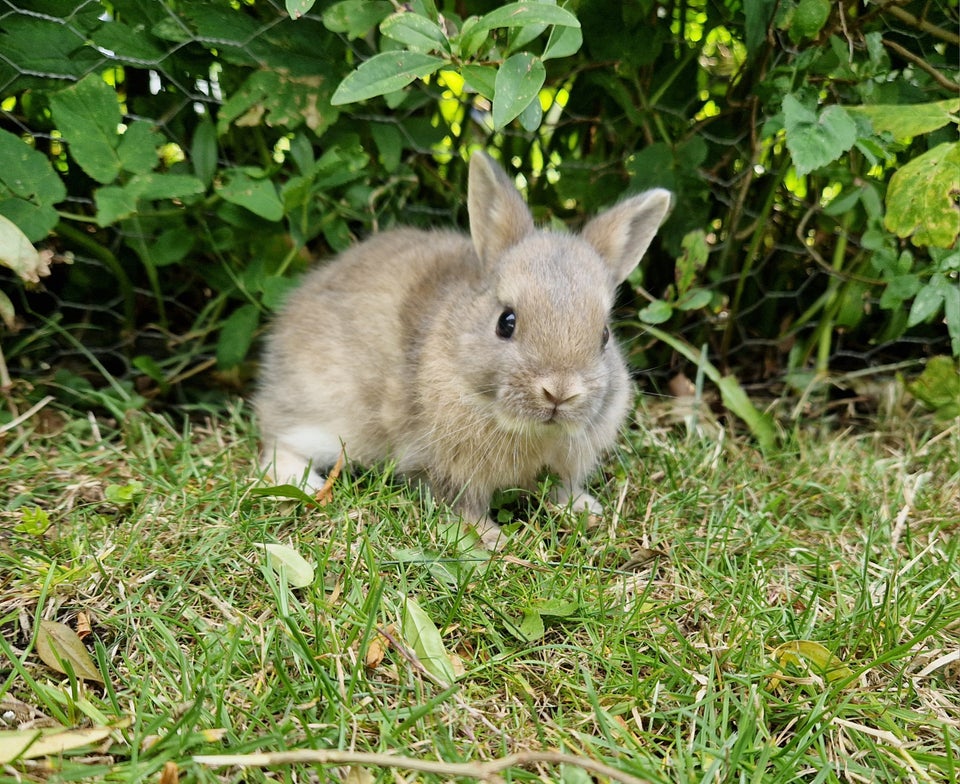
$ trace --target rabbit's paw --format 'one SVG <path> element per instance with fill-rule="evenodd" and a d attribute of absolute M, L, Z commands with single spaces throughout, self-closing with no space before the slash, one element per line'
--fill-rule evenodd
<path fill-rule="evenodd" d="M 480 539 L 480 544 L 486 549 L 492 552 L 498 552 L 502 550 L 506 543 L 507 539 L 506 535 L 498 524 L 488 517 L 479 521 L 474 527 L 476 532 Z"/>

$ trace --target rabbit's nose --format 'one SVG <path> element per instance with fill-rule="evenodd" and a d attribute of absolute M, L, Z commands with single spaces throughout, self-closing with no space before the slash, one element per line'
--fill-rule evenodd
<path fill-rule="evenodd" d="M 542 392 L 545 399 L 555 410 L 561 406 L 570 402 L 580 396 L 583 392 L 580 385 L 570 383 L 566 384 L 545 382 L 542 385 Z"/>

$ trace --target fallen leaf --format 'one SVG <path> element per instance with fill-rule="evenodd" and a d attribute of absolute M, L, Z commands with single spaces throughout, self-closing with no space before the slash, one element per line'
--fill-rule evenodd
<path fill-rule="evenodd" d="M 314 497 L 318 504 L 323 505 L 333 500 L 332 488 L 343 468 L 344 460 L 344 452 L 341 450 L 337 460 L 332 469 L 327 476 L 323 486 L 316 492 Z"/>
<path fill-rule="evenodd" d="M 18 759 L 33 759 L 45 756 L 60 756 L 64 751 L 91 745 L 108 737 L 117 727 L 102 727 L 80 729 L 46 728 L 35 730 L 19 731 L 0 731 L 0 764 L 7 764 Z"/>
<path fill-rule="evenodd" d="M 456 680 L 456 675 L 438 629 L 428 615 L 413 598 L 406 598 L 402 617 L 401 632 L 404 640 L 417 656 L 424 669 L 432 675 L 448 684 Z"/>
<path fill-rule="evenodd" d="M 172 761 L 167 761 L 164 765 L 159 778 L 159 784 L 179 784 L 179 770 L 177 764 Z"/>
<path fill-rule="evenodd" d="M 82 642 L 75 632 L 63 623 L 43 620 L 39 624 L 36 637 L 36 650 L 38 655 L 45 664 L 58 672 L 67 674 L 67 663 L 76 677 L 86 680 L 104 683 L 104 678 L 95 665 Z"/>
<path fill-rule="evenodd" d="M 782 644 L 773 650 L 772 656 L 782 667 L 791 664 L 812 670 L 815 675 L 822 676 L 828 683 L 847 679 L 853 676 L 852 671 L 837 657 L 821 644 L 813 641 L 805 640 L 794 640 Z M 779 683 L 779 676 L 783 673 L 777 673 L 770 681 L 771 688 L 775 688 Z"/>
<path fill-rule="evenodd" d="M 308 562 L 294 549 L 285 545 L 270 543 L 268 544 L 258 545 L 266 551 L 269 564 L 274 571 L 283 575 L 289 585 L 295 588 L 303 588 L 312 584 L 314 580 L 314 567 Z"/>

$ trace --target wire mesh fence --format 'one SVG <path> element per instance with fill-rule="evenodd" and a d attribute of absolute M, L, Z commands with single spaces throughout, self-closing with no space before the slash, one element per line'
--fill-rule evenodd
<path fill-rule="evenodd" d="M 763 60 L 743 61 L 738 79 L 723 73 L 724 47 L 735 51 L 737 31 L 715 3 L 647 3 L 631 22 L 635 36 L 658 52 L 650 61 L 602 60 L 601 36 L 589 37 L 607 3 L 583 9 L 584 48 L 578 59 L 551 72 L 543 102 L 552 123 L 527 132 L 515 124 L 493 133 L 487 104 L 443 75 L 377 102 L 343 107 L 330 103 L 337 82 L 372 51 L 375 26 L 360 19 L 384 3 L 321 4 L 294 21 L 281 1 L 157 2 L 150 0 L 1 0 L 0 5 L 0 127 L 48 159 L 67 188 L 46 236 L 32 238 L 64 259 L 38 289 L 26 290 L 1 269 L 0 286 L 13 300 L 19 327 L 3 334 L 3 350 L 16 377 L 39 380 L 60 373 L 102 386 L 105 373 L 146 396 L 183 401 L 246 382 L 257 333 L 286 289 L 276 282 L 343 248 L 354 238 L 395 223 L 445 226 L 464 222 L 464 159 L 471 146 L 492 144 L 524 182 L 539 217 L 571 224 L 634 188 L 660 183 L 680 193 L 676 215 L 620 310 L 635 364 L 654 389 L 686 362 L 645 336 L 637 313 L 651 298 L 678 298 L 678 265 L 685 237 L 699 230 L 706 256 L 694 270 L 695 284 L 712 295 L 697 309 L 674 308 L 668 326 L 749 384 L 777 388 L 784 380 L 826 368 L 835 373 L 886 372 L 952 349 L 942 317 L 905 328 L 907 298 L 900 313 L 883 299 L 889 283 L 872 266 L 867 224 L 830 213 L 826 190 L 855 188 L 859 174 L 851 169 L 802 183 L 785 174 L 789 158 L 778 140 L 756 136 L 772 115 L 750 91 L 770 84 L 743 76 L 750 64 L 766 75 L 798 61 L 771 21 Z M 53 96 L 93 75 L 112 87 L 120 104 L 121 126 L 111 138 L 96 121 L 66 138 Z M 909 40 L 922 56 L 939 65 L 953 56 L 955 43 L 931 41 L 895 15 L 881 21 L 886 36 Z M 92 176 L 73 151 L 84 143 L 105 145 L 118 160 L 116 178 Z M 154 158 L 138 166 L 123 159 L 131 127 L 148 125 Z M 199 192 L 164 192 L 175 175 L 199 179 Z M 266 182 L 281 211 L 271 216 L 253 199 Z M 947 25 L 957 17 L 956 3 L 933 4 Z M 689 18 L 714 37 L 709 46 L 692 33 Z M 850 32 L 851 64 L 867 47 Z M 105 220 L 108 198 L 129 200 Z M 914 78 L 888 62 L 889 80 Z M 876 9 L 865 3 L 857 23 L 866 26 Z M 646 152 L 668 146 L 662 162 Z M 714 118 L 704 107 L 727 101 Z M 916 95 L 932 93 L 914 77 Z"/>

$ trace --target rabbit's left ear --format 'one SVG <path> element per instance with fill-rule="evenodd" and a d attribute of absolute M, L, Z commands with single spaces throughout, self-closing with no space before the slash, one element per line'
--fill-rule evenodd
<path fill-rule="evenodd" d="M 495 264 L 503 253 L 521 240 L 534 229 L 533 220 L 529 210 L 512 182 L 500 166 L 484 152 L 478 151 L 472 155 L 469 166 L 468 191 L 468 208 L 471 236 L 477 254 L 485 265 Z"/>
<path fill-rule="evenodd" d="M 601 213 L 586 224 L 580 236 L 591 245 L 608 264 L 613 286 L 623 282 L 640 261 L 667 215 L 672 204 L 672 193 L 663 189 L 653 189 L 632 197 Z"/>

